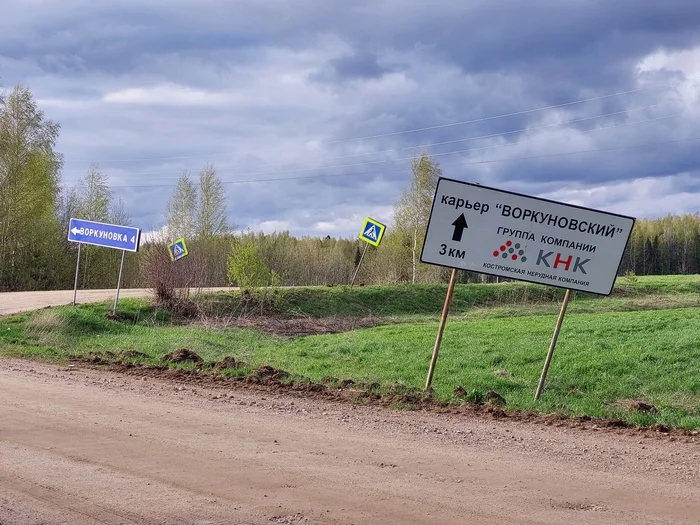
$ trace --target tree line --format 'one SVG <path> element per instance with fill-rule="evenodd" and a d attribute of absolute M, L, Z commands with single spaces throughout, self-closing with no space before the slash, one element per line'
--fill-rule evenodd
<path fill-rule="evenodd" d="M 165 227 L 143 239 L 140 251 L 125 258 L 123 287 L 154 287 L 159 281 L 195 287 L 236 285 L 255 282 L 289 285 L 337 285 L 349 283 L 366 245 L 357 238 L 297 237 L 285 231 L 268 234 L 240 229 L 229 223 L 224 186 L 214 166 L 207 163 L 196 176 L 183 171 L 167 203 Z M 62 186 L 63 156 L 55 150 L 61 127 L 44 116 L 27 86 L 19 86 L 0 96 L 0 291 L 72 289 L 78 245 L 67 241 L 67 229 L 70 217 L 134 226 L 121 201 L 110 188 L 107 177 L 97 164 L 90 166 L 75 190 Z M 436 184 L 442 173 L 438 162 L 423 151 L 410 162 L 405 189 L 395 205 L 393 220 L 378 249 L 369 246 L 357 279 L 360 285 L 404 284 L 446 282 L 450 270 L 421 263 L 419 259 Z M 644 275 L 700 273 L 700 214 L 687 214 L 637 220 L 618 272 Z M 86 245 L 82 246 L 79 288 L 115 288 L 121 254 L 115 250 Z M 179 237 L 185 237 L 191 255 L 176 263 L 170 261 L 166 245 Z M 492 281 L 496 278 L 460 271 L 460 282 Z"/>

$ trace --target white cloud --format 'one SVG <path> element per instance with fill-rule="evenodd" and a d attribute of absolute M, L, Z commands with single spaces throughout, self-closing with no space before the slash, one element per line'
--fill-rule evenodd
<path fill-rule="evenodd" d="M 111 92 L 104 95 L 103 100 L 108 103 L 154 105 L 177 106 L 196 106 L 203 105 L 216 107 L 222 104 L 226 104 L 235 100 L 235 95 L 201 90 L 170 83 L 166 83 L 150 87 L 138 88 L 132 88 Z"/>
<path fill-rule="evenodd" d="M 665 70 L 682 72 L 687 78 L 700 79 L 700 46 L 690 49 L 670 51 L 666 50 L 660 50 L 648 55 L 641 60 L 637 66 L 640 72 L 647 72 Z"/>
<path fill-rule="evenodd" d="M 698 176 L 688 173 L 674 176 L 652 177 L 599 185 L 586 185 L 543 193 L 539 196 L 576 205 L 581 205 L 612 212 L 631 215 L 637 217 L 660 217 L 668 214 L 695 213 L 700 212 L 700 185 L 697 189 L 683 190 L 685 186 L 698 181 Z"/>
<path fill-rule="evenodd" d="M 289 230 L 292 226 L 291 222 L 283 220 L 270 220 L 268 221 L 264 221 L 248 225 L 245 229 L 250 229 L 253 233 L 262 232 L 266 234 L 271 234 L 276 232 L 280 232 Z"/>
<path fill-rule="evenodd" d="M 651 73 L 668 72 L 681 73 L 683 76 L 683 81 L 678 83 L 677 91 L 687 105 L 696 105 L 700 100 L 700 46 L 691 49 L 672 51 L 663 50 L 657 51 L 643 58 L 636 67 L 640 73 Z"/>

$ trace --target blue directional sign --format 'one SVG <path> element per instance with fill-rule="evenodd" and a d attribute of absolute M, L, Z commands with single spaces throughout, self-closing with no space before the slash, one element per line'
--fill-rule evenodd
<path fill-rule="evenodd" d="M 141 232 L 139 228 L 104 223 L 73 218 L 71 217 L 69 227 L 68 240 L 74 242 L 99 246 L 133 252 L 138 251 L 139 247 Z"/>

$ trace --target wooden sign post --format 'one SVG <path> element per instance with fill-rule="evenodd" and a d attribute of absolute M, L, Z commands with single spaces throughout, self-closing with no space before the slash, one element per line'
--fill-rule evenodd
<path fill-rule="evenodd" d="M 551 362 L 558 338 L 560 330 L 562 326 L 564 318 L 572 291 L 567 289 L 564 297 L 559 315 L 548 351 L 537 389 L 535 395 L 535 401 L 540 398 L 544 385 L 549 367 Z"/>
<path fill-rule="evenodd" d="M 450 304 L 452 299 L 457 275 L 457 270 L 453 269 L 451 275 L 441 317 L 437 336 L 433 351 L 425 386 L 426 390 L 430 388 L 432 381 L 440 347 L 447 318 Z"/>

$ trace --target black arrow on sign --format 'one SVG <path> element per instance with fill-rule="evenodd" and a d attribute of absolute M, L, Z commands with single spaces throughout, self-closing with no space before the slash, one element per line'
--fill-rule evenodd
<path fill-rule="evenodd" d="M 451 224 L 455 227 L 452 238 L 453 241 L 460 242 L 462 238 L 463 231 L 468 227 L 464 214 L 463 213 Z"/>

